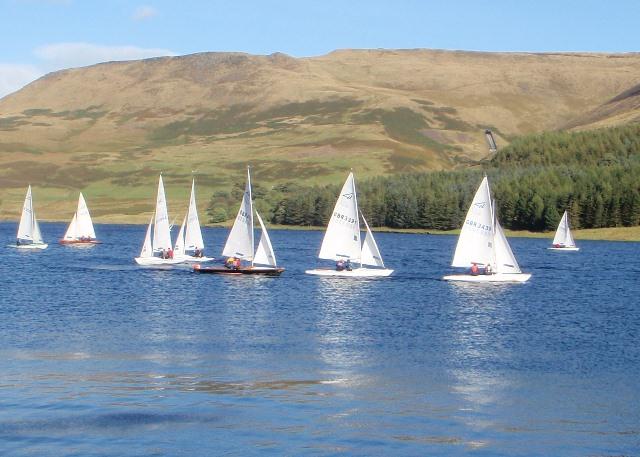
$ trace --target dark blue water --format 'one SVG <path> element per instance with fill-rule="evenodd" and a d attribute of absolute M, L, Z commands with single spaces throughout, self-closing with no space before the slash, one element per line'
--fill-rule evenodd
<path fill-rule="evenodd" d="M 86 249 L 62 247 L 53 242 L 65 232 L 63 224 L 42 224 L 43 235 L 52 245 L 44 252 L 25 252 L 2 247 L 0 326 L 0 454 L 5 455 L 145 456 L 150 455 L 462 455 L 608 456 L 640 455 L 640 243 L 582 242 L 579 254 L 547 251 L 548 240 L 512 239 L 512 247 L 524 270 L 534 274 L 527 285 L 455 285 L 438 280 L 447 272 L 456 239 L 446 236 L 379 234 L 377 239 L 388 266 L 397 270 L 392 278 L 371 280 L 308 277 L 303 270 L 315 266 L 321 232 L 272 231 L 271 236 L 279 261 L 288 268 L 281 278 L 227 277 L 194 274 L 187 270 L 162 271 L 139 268 L 132 263 L 144 238 L 144 226 L 96 226 L 105 244 Z M 220 252 L 227 231 L 204 229 L 209 254 Z M 13 243 L 16 224 L 0 224 L 0 241 Z"/>

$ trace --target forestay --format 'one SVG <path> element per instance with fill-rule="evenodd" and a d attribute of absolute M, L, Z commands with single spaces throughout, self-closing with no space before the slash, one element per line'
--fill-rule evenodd
<path fill-rule="evenodd" d="M 222 255 L 228 257 L 237 257 L 249 261 L 253 260 L 254 243 L 253 222 L 253 212 L 251 194 L 251 186 L 249 170 L 247 172 L 247 181 L 242 201 L 234 223 L 223 250 Z"/>
<path fill-rule="evenodd" d="M 477 263 L 482 265 L 495 264 L 495 260 L 493 244 L 494 240 L 493 216 L 492 203 L 488 181 L 485 175 L 475 195 L 466 217 L 460 233 L 453 260 L 451 266 L 458 267 L 470 267 L 472 263 Z"/>
<path fill-rule="evenodd" d="M 359 262 L 361 258 L 360 229 L 359 224 L 357 198 L 353 173 L 351 172 L 344 184 L 337 201 L 332 214 L 320 249 L 319 258 L 330 260 L 348 259 Z"/>

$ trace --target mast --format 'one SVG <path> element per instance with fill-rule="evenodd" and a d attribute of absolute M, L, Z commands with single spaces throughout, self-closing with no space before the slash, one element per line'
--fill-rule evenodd
<path fill-rule="evenodd" d="M 252 256 L 251 263 L 252 267 L 254 264 L 255 242 L 253 216 L 252 190 L 251 185 L 250 170 L 250 166 L 247 166 L 247 176 L 249 199 L 249 209 L 250 209 L 248 217 L 249 219 L 249 225 L 251 246 L 251 250 Z"/>

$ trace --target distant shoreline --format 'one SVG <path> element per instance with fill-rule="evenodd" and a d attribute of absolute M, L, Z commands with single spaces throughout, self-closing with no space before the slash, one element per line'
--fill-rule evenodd
<path fill-rule="evenodd" d="M 636 242 L 640 242 L 640 226 L 632 227 L 618 227 L 591 229 L 586 229 L 572 230 L 575 240 L 617 241 Z M 372 227 L 373 232 L 418 234 L 425 235 L 450 235 L 457 236 L 459 233 L 459 229 L 447 231 L 423 229 L 401 229 L 385 227 Z M 532 238 L 553 239 L 554 232 L 535 232 L 525 231 L 505 230 L 507 237 Z M 325 231 L 325 226 L 298 226 L 269 224 L 268 229 L 299 231 Z M 109 221 L 101 221 L 100 218 L 94 218 L 94 224 L 99 225 L 103 224 L 126 225 L 146 225 L 146 223 L 138 222 L 122 222 L 117 220 Z M 232 223 L 231 221 L 227 224 L 209 224 L 203 223 L 202 227 L 210 227 L 227 229 L 231 227 Z M 69 223 L 65 220 L 57 220 L 41 219 L 40 222 L 63 223 Z M 13 222 L 17 225 L 18 221 L 11 219 L 2 219 L 0 222 L 5 223 L 9 223 Z"/>

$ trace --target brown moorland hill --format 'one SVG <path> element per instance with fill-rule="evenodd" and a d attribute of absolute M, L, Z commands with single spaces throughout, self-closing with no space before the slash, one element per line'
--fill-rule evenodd
<path fill-rule="evenodd" d="M 112 62 L 51 73 L 0 101 L 0 186 L 3 190 L 0 212 L 1 218 L 16 217 L 27 183 L 33 184 L 36 197 L 40 193 L 40 215 L 46 218 L 64 218 L 71 213 L 78 190 L 83 190 L 98 220 L 142 220 L 151 212 L 157 174 L 163 170 L 170 199 L 184 209 L 192 171 L 197 171 L 201 200 L 212 192 L 242 180 L 245 164 L 253 164 L 255 180 L 266 185 L 288 182 L 322 183 L 342 181 L 345 170 L 353 167 L 360 177 L 411 171 L 463 167 L 487 156 L 482 129 L 492 128 L 503 146 L 511 136 L 565 127 L 580 128 L 626 122 L 635 119 L 640 54 L 531 53 L 496 53 L 426 50 L 344 50 L 313 58 L 294 58 L 281 54 L 259 56 L 237 53 L 208 53 L 125 62 Z"/>

